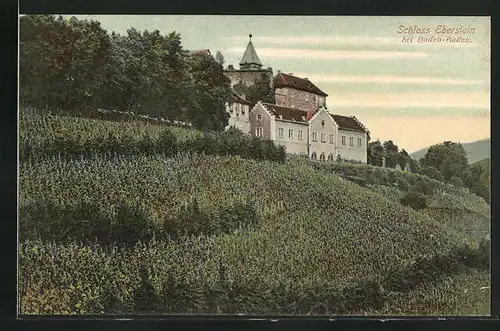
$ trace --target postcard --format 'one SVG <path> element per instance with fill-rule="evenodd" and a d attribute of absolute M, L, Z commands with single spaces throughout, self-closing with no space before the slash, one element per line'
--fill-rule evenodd
<path fill-rule="evenodd" d="M 18 316 L 45 315 L 104 316 L 108 315 L 203 316 L 490 316 L 490 180 L 490 17 L 348 16 L 20 15 L 19 85 Z"/>

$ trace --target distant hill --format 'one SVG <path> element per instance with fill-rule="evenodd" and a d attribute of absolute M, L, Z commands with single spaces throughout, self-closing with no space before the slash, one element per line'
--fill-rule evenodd
<path fill-rule="evenodd" d="M 477 162 L 485 159 L 490 157 L 491 144 L 490 143 L 490 138 L 479 140 L 474 142 L 468 143 L 462 143 L 462 147 L 463 146 L 467 154 L 469 164 Z M 426 153 L 430 146 L 412 153 L 410 155 L 412 158 L 417 160 L 425 156 Z"/>

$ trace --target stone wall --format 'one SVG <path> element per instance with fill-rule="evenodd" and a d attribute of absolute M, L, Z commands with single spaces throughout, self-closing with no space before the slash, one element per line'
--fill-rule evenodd
<path fill-rule="evenodd" d="M 292 88 L 286 87 L 281 88 L 275 88 L 275 94 L 276 104 L 282 106 L 307 110 L 313 107 L 315 108 L 325 106 L 325 97 L 320 96 L 309 92 L 299 90 Z"/>
<path fill-rule="evenodd" d="M 261 70 L 225 70 L 224 73 L 231 81 L 231 85 L 233 86 L 237 84 L 241 81 L 247 86 L 251 86 L 256 82 L 264 80 L 267 76 L 270 82 L 270 87 L 273 88 L 273 73 L 271 68 L 267 69 Z"/>

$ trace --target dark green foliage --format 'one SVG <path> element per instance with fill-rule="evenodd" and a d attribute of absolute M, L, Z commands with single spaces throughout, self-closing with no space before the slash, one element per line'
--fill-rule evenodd
<path fill-rule="evenodd" d="M 250 101 L 250 109 L 259 101 L 274 104 L 275 102 L 274 90 L 270 86 L 270 81 L 267 76 L 264 78 L 254 83 L 253 85 L 247 86 L 241 81 L 233 87 L 236 92 L 240 95 L 244 95 L 246 100 Z"/>
<path fill-rule="evenodd" d="M 453 176 L 463 177 L 463 173 L 467 168 L 468 164 L 467 157 L 463 146 L 459 143 L 455 143 L 448 141 L 437 145 L 431 146 L 424 157 L 419 161 L 423 167 L 432 167 L 437 169 L 443 176 L 444 180 L 448 180 Z"/>
<path fill-rule="evenodd" d="M 453 176 L 449 179 L 449 183 L 453 185 L 458 187 L 462 187 L 464 184 L 462 179 L 456 176 Z"/>
<path fill-rule="evenodd" d="M 376 166 L 382 166 L 383 164 L 383 159 L 385 155 L 384 148 L 381 143 L 381 142 L 377 140 L 378 141 L 372 142 L 370 142 L 367 147 L 368 157 L 368 164 Z"/>
<path fill-rule="evenodd" d="M 157 30 L 140 32 L 131 27 L 124 36 L 114 33 L 109 35 L 97 21 L 57 18 L 51 15 L 25 15 L 20 20 L 20 103 L 41 111 L 70 115 L 91 116 L 96 108 L 114 109 L 187 122 L 198 128 L 220 131 L 227 125 L 228 115 L 225 110 L 225 103 L 231 99 L 230 81 L 223 73 L 222 66 L 212 56 L 204 54 L 189 55 L 182 47 L 180 34 L 174 32 L 163 35 Z"/>
<path fill-rule="evenodd" d="M 490 251 L 491 243 L 489 240 L 483 239 L 477 249 L 466 245 L 452 249 L 451 251 L 445 254 L 439 254 L 429 257 L 419 257 L 402 269 L 390 271 L 381 284 L 387 291 L 397 291 L 401 292 L 410 290 L 424 282 L 431 282 L 445 276 L 461 272 L 466 268 L 470 268 L 486 270 L 490 268 Z"/>
<path fill-rule="evenodd" d="M 384 154 L 386 158 L 385 166 L 389 168 L 395 168 L 398 161 L 399 152 L 398 151 L 398 146 L 394 144 L 392 140 L 390 140 L 383 143 L 384 153 Z"/>
<path fill-rule="evenodd" d="M 403 177 L 397 177 L 396 180 L 396 184 L 399 189 L 403 191 L 408 191 L 409 187 L 409 184 L 407 180 Z"/>
<path fill-rule="evenodd" d="M 117 206 L 114 216 L 109 216 L 96 204 L 88 202 L 71 208 L 59 206 L 45 202 L 37 202 L 20 209 L 21 222 L 19 226 L 22 240 L 41 238 L 45 240 L 54 240 L 58 242 L 70 242 L 74 240 L 86 243 L 98 242 L 105 245 L 114 243 L 132 246 L 139 241 L 147 241 L 154 237 L 160 238 L 164 235 L 177 237 L 184 235 L 229 233 L 239 228 L 257 224 L 259 220 L 257 209 L 253 201 L 237 202 L 229 206 L 223 206 L 214 211 L 204 211 L 196 199 L 180 207 L 178 214 L 173 217 L 167 217 L 162 229 L 153 223 L 141 207 L 137 206 L 129 206 L 124 204 Z"/>
<path fill-rule="evenodd" d="M 117 243 L 128 245 L 133 245 L 140 240 L 150 240 L 159 229 L 150 222 L 140 206 L 131 206 L 123 204 L 116 206 L 116 212 L 114 216 L 107 216 L 96 203 L 88 202 L 83 202 L 75 206 L 62 206 L 49 202 L 38 201 L 20 208 L 20 238 L 25 239 L 42 238 L 46 240 L 54 240 L 58 242 L 70 242 L 74 240 L 81 242 L 90 243 L 96 240 L 102 244 Z"/>
<path fill-rule="evenodd" d="M 444 177 L 437 168 L 431 166 L 427 166 L 427 167 L 422 168 L 420 172 L 424 175 L 428 177 L 439 181 L 444 182 Z"/>
<path fill-rule="evenodd" d="M 490 203 L 490 195 L 491 175 L 490 158 L 477 162 L 471 165 L 466 173 L 464 180 L 464 185 L 469 188 L 471 192 L 485 199 L 486 202 Z"/>
<path fill-rule="evenodd" d="M 429 196 L 433 195 L 437 187 L 437 183 L 433 182 L 430 180 L 425 180 L 420 178 L 416 180 L 415 184 L 412 186 L 410 191 L 417 193 L 423 194 Z"/>
<path fill-rule="evenodd" d="M 410 192 L 409 192 L 403 196 L 400 201 L 402 205 L 408 206 L 414 209 L 418 210 L 423 209 L 427 207 L 427 201 L 425 196 L 421 194 Z"/>
<path fill-rule="evenodd" d="M 229 233 L 239 228 L 254 225 L 258 222 L 259 218 L 257 214 L 257 210 L 255 205 L 252 201 L 242 202 L 237 202 L 229 206 L 223 206 L 214 211 L 208 211 L 203 209 L 196 198 L 189 202 L 181 206 L 175 218 L 166 218 L 164 225 L 164 232 L 174 237 L 178 237 L 184 235 L 197 235 L 202 234 L 211 235 L 223 233 Z"/>
<path fill-rule="evenodd" d="M 178 149 L 211 155 L 238 155 L 244 158 L 262 160 L 268 160 L 281 162 L 285 162 L 286 158 L 286 152 L 285 148 L 281 146 L 277 146 L 271 141 L 245 135 L 233 134 L 208 134 L 201 138 L 186 141 Z"/>

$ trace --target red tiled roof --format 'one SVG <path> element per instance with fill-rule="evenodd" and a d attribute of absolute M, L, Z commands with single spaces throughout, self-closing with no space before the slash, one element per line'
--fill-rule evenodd
<path fill-rule="evenodd" d="M 250 101 L 249 101 L 245 99 L 239 95 L 234 91 L 232 93 L 232 101 L 237 103 L 242 104 L 251 105 Z"/>
<path fill-rule="evenodd" d="M 351 117 L 344 116 L 340 115 L 336 115 L 330 114 L 330 115 L 338 125 L 339 129 L 356 131 L 363 132 L 367 132 L 367 131 L 353 116 Z"/>
<path fill-rule="evenodd" d="M 327 94 L 321 90 L 311 82 L 307 79 L 305 79 L 286 74 L 280 73 L 274 78 L 274 87 L 289 87 L 308 92 L 316 94 L 322 96 L 327 96 Z"/>
<path fill-rule="evenodd" d="M 307 112 L 303 110 L 294 108 L 279 106 L 272 104 L 266 103 L 262 103 L 272 114 L 276 116 L 276 119 L 280 119 L 305 123 L 307 123 L 306 116 L 307 118 Z"/>

